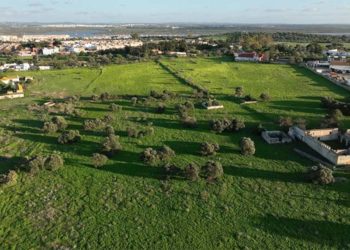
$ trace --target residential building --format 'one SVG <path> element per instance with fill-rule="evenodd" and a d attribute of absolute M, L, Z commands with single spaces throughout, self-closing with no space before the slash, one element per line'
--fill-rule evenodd
<path fill-rule="evenodd" d="M 240 62 L 258 62 L 262 61 L 262 56 L 255 52 L 242 52 L 238 53 L 235 53 L 235 61 Z"/>

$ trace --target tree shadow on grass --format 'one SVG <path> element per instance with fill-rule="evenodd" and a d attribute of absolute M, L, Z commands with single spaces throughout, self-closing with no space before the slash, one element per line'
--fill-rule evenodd
<path fill-rule="evenodd" d="M 159 119 L 150 119 L 150 121 L 152 121 L 154 126 L 169 129 L 179 130 L 184 131 L 190 131 L 205 132 L 209 132 L 210 130 L 208 125 L 209 123 L 205 121 L 198 121 L 197 123 L 197 127 L 195 128 L 187 128 L 183 125 L 181 121 L 179 120 L 162 119 L 158 118 Z"/>
<path fill-rule="evenodd" d="M 305 183 L 305 177 L 303 173 L 296 172 L 294 173 L 288 172 L 290 173 L 280 172 L 270 171 L 268 170 L 254 169 L 246 167 L 242 167 L 228 166 L 229 167 L 224 167 L 224 173 L 230 175 L 240 177 L 256 179 L 261 179 L 271 181 L 285 182 L 294 183 Z"/>
<path fill-rule="evenodd" d="M 161 167 L 157 167 L 147 166 L 141 163 L 129 162 L 118 162 L 113 164 L 105 166 L 102 170 L 112 172 L 112 173 L 124 175 L 132 177 L 140 177 L 145 178 L 156 179 L 158 180 L 164 178 L 164 171 Z"/>
<path fill-rule="evenodd" d="M 176 151 L 176 154 L 181 155 L 194 155 L 198 156 L 200 155 L 201 143 L 196 142 L 178 141 L 164 141 L 163 143 Z"/>
<path fill-rule="evenodd" d="M 280 217 L 271 215 L 267 215 L 264 217 L 258 218 L 258 222 L 255 226 L 258 228 L 261 228 L 265 231 L 273 235 L 278 235 L 284 237 L 289 237 L 297 239 L 315 243 L 320 245 L 320 247 L 326 245 L 333 248 L 343 249 L 347 248 L 350 241 L 349 240 L 350 225 L 327 221 L 307 220 L 303 220 L 284 217 Z"/>
<path fill-rule="evenodd" d="M 339 86 L 336 85 L 330 81 L 315 73 L 307 69 L 301 67 L 295 66 L 289 66 L 293 68 L 296 74 L 305 77 L 307 77 L 312 80 L 318 84 L 314 84 L 315 86 L 326 89 L 327 90 L 337 94 L 345 97 L 346 93 L 346 90 L 345 90 Z"/>
<path fill-rule="evenodd" d="M 10 170 L 17 168 L 21 163 L 25 162 L 25 159 L 22 157 L 4 157 L 0 156 L 0 174 L 2 174 L 6 173 Z"/>
<path fill-rule="evenodd" d="M 94 152 L 100 148 L 100 144 L 95 142 L 82 140 L 78 143 L 65 145 L 59 144 L 57 140 L 57 136 L 44 135 L 32 134 L 28 134 L 22 133 L 24 134 L 16 134 L 15 136 L 22 139 L 30 141 L 36 143 L 47 144 L 50 148 L 52 151 L 56 151 L 68 153 L 71 153 L 84 156 L 91 156 L 93 152 Z"/>
<path fill-rule="evenodd" d="M 270 108 L 277 109 L 283 111 L 290 111 L 290 110 L 303 113 L 317 114 L 322 113 L 326 113 L 326 109 L 324 109 L 319 105 L 316 103 L 312 101 L 301 101 L 290 100 L 286 101 L 271 101 L 269 105 Z"/>

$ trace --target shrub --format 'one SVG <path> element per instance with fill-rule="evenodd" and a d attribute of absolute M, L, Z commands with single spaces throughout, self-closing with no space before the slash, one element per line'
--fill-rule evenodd
<path fill-rule="evenodd" d="M 54 117 L 53 117 L 51 121 L 52 121 L 52 123 L 56 124 L 59 131 L 61 131 L 65 130 L 68 126 L 68 124 L 64 117 L 60 116 L 56 116 Z"/>
<path fill-rule="evenodd" d="M 233 132 L 238 131 L 244 128 L 245 128 L 245 124 L 243 120 L 236 118 L 232 120 L 231 125 L 230 127 L 229 125 L 229 131 Z"/>
<path fill-rule="evenodd" d="M 214 99 L 210 99 L 202 103 L 202 106 L 206 108 L 208 107 L 219 106 L 222 104 L 218 103 L 220 102 Z"/>
<path fill-rule="evenodd" d="M 80 101 L 80 96 L 76 95 L 72 95 L 74 96 L 68 97 L 66 98 L 65 102 L 68 103 L 76 103 Z"/>
<path fill-rule="evenodd" d="M 113 123 L 112 122 L 116 119 L 110 114 L 108 114 L 104 116 L 102 120 L 102 122 L 106 123 L 107 124 Z"/>
<path fill-rule="evenodd" d="M 151 136 L 154 135 L 155 131 L 155 130 L 152 126 L 151 128 L 152 124 L 151 122 L 148 127 L 147 127 L 145 131 L 146 131 L 146 134 Z"/>
<path fill-rule="evenodd" d="M 236 118 L 230 120 L 226 118 L 222 119 L 216 120 L 213 120 L 211 123 L 211 128 L 218 133 L 227 132 L 236 132 L 244 128 L 245 128 L 245 124 L 243 120 Z"/>
<path fill-rule="evenodd" d="M 249 102 L 258 101 L 250 95 L 247 95 L 243 98 L 245 102 Z"/>
<path fill-rule="evenodd" d="M 116 112 L 117 111 L 121 111 L 122 110 L 122 106 L 120 106 L 114 103 L 111 103 L 109 107 L 111 111 Z"/>
<path fill-rule="evenodd" d="M 178 111 L 179 115 L 180 118 L 184 118 L 188 116 L 188 109 L 185 105 L 181 104 L 178 104 L 176 107 Z"/>
<path fill-rule="evenodd" d="M 116 134 L 115 133 L 115 131 L 113 127 L 109 125 L 105 127 L 105 131 L 107 135 L 107 136 L 112 135 Z"/>
<path fill-rule="evenodd" d="M 164 103 L 159 103 L 156 109 L 156 113 L 162 114 L 165 113 L 166 109 L 166 107 Z"/>
<path fill-rule="evenodd" d="M 142 152 L 141 156 L 141 160 L 145 163 L 150 165 L 154 165 L 159 161 L 158 152 L 152 148 L 147 148 Z"/>
<path fill-rule="evenodd" d="M 222 178 L 222 177 L 224 173 L 222 165 L 220 162 L 210 161 L 208 161 L 204 167 L 204 170 L 208 181 L 211 181 L 216 180 Z"/>
<path fill-rule="evenodd" d="M 288 130 L 291 126 L 293 126 L 294 123 L 292 118 L 290 117 L 280 117 L 279 122 L 279 126 L 283 128 L 284 130 Z"/>
<path fill-rule="evenodd" d="M 189 101 L 186 101 L 183 105 L 187 108 L 185 109 L 192 110 L 194 109 L 194 105 L 193 102 Z"/>
<path fill-rule="evenodd" d="M 81 138 L 80 134 L 78 130 L 67 130 L 69 131 L 65 131 L 59 136 L 58 141 L 59 144 L 71 144 L 75 143 L 80 142 Z"/>
<path fill-rule="evenodd" d="M 340 126 L 340 123 L 337 117 L 339 117 L 335 114 L 336 115 L 328 114 L 327 114 L 322 121 L 320 126 L 322 127 L 320 128 L 336 128 Z"/>
<path fill-rule="evenodd" d="M 95 119 L 93 120 L 85 120 L 84 123 L 84 130 L 87 131 L 93 131 L 101 129 L 105 127 L 106 126 L 105 122 L 100 119 Z"/>
<path fill-rule="evenodd" d="M 334 109 L 336 110 L 333 110 L 330 112 L 330 116 L 334 119 L 338 121 L 343 118 L 343 114 L 341 110 L 338 109 Z"/>
<path fill-rule="evenodd" d="M 112 157 L 119 152 L 122 148 L 122 147 L 119 141 L 119 137 L 114 135 L 110 135 L 104 139 L 102 143 L 102 152 L 109 157 Z"/>
<path fill-rule="evenodd" d="M 108 157 L 106 155 L 95 153 L 94 155 L 93 153 L 92 160 L 92 164 L 95 168 L 99 168 L 105 166 L 108 161 Z"/>
<path fill-rule="evenodd" d="M 175 156 L 175 152 L 169 147 L 167 146 L 163 146 L 159 151 L 155 150 L 152 148 L 147 148 L 141 155 L 141 160 L 146 163 L 150 165 L 156 165 L 160 163 L 161 162 L 168 162 L 171 158 Z"/>
<path fill-rule="evenodd" d="M 99 96 L 95 94 L 91 96 L 91 100 L 94 101 L 98 101 L 99 100 Z"/>
<path fill-rule="evenodd" d="M 111 97 L 109 93 L 105 92 L 106 93 L 102 93 L 100 96 L 100 100 L 105 101 L 107 101 L 111 99 Z"/>
<path fill-rule="evenodd" d="M 201 155 L 205 156 L 209 156 L 214 155 L 220 150 L 220 146 L 216 143 L 213 143 L 205 142 L 201 144 L 201 152 L 200 150 Z"/>
<path fill-rule="evenodd" d="M 194 117 L 187 116 L 187 117 L 182 118 L 181 121 L 184 127 L 191 128 L 196 128 L 197 126 L 197 119 Z"/>
<path fill-rule="evenodd" d="M 345 115 L 350 115 L 350 103 L 344 102 L 340 102 L 335 100 L 334 98 L 330 97 L 323 97 L 321 100 L 321 102 L 322 106 L 331 110 L 338 109 Z"/>
<path fill-rule="evenodd" d="M 226 118 L 222 119 L 213 120 L 211 123 L 211 126 L 212 130 L 213 130 L 218 133 L 222 133 L 228 129 L 231 124 L 231 121 Z"/>
<path fill-rule="evenodd" d="M 263 92 L 260 96 L 260 99 L 263 101 L 269 101 L 271 99 L 269 95 L 270 94 L 264 93 Z"/>
<path fill-rule="evenodd" d="M 199 179 L 200 175 L 200 169 L 198 165 L 191 163 L 185 168 L 184 173 L 186 178 L 191 181 L 197 181 Z"/>
<path fill-rule="evenodd" d="M 255 129 L 254 128 L 254 133 L 257 135 L 261 136 L 262 133 L 266 131 L 266 130 L 261 123 L 260 124 L 259 123 Z"/>
<path fill-rule="evenodd" d="M 294 121 L 294 122 L 296 126 L 303 130 L 306 130 L 307 123 L 305 119 L 301 118 L 299 118 Z"/>
<path fill-rule="evenodd" d="M 31 175 L 35 175 L 37 174 L 44 169 L 52 171 L 56 171 L 64 165 L 64 161 L 62 157 L 61 156 L 56 154 L 51 154 L 53 155 L 45 156 L 36 156 L 28 160 L 28 161 L 25 166 L 25 168 Z"/>
<path fill-rule="evenodd" d="M 322 165 L 318 165 L 320 166 L 315 166 L 311 168 L 308 174 L 308 179 L 314 183 L 316 184 L 325 185 L 331 184 L 335 182 L 335 180 L 333 176 L 333 171 L 330 169 Z"/>
<path fill-rule="evenodd" d="M 256 151 L 255 146 L 255 144 L 253 140 L 249 138 L 243 137 L 245 138 L 242 138 L 240 143 L 241 151 L 242 155 L 249 156 L 250 156 L 254 155 Z"/>
<path fill-rule="evenodd" d="M 243 89 L 243 87 L 236 87 L 235 90 L 235 96 L 238 97 L 242 97 L 244 92 Z"/>
<path fill-rule="evenodd" d="M 54 154 L 46 158 L 45 163 L 45 169 L 53 171 L 55 171 L 62 167 L 64 165 L 64 161 L 62 157 L 60 155 Z"/>
<path fill-rule="evenodd" d="M 136 128 L 130 127 L 128 127 L 127 130 L 128 137 L 137 138 L 139 137 L 139 132 Z"/>
<path fill-rule="evenodd" d="M 168 179 L 172 176 L 177 176 L 181 174 L 179 173 L 183 173 L 182 172 L 181 168 L 180 168 L 174 164 L 172 164 L 168 163 L 164 165 L 164 169 L 166 174 L 166 178 L 168 178 Z"/>
<path fill-rule="evenodd" d="M 175 151 L 173 150 L 169 147 L 165 145 L 160 149 L 159 153 L 160 159 L 163 161 L 167 161 L 169 160 L 176 155 Z"/>
<path fill-rule="evenodd" d="M 28 163 L 25 167 L 28 172 L 32 175 L 36 175 L 37 174 L 42 170 L 45 168 L 45 164 L 46 158 L 42 156 L 36 156 L 31 159 L 30 159 Z"/>
<path fill-rule="evenodd" d="M 11 170 L 6 174 L 0 175 L 0 185 L 4 185 L 11 186 L 16 184 L 17 183 L 18 175 L 16 171 L 12 170 Z"/>
<path fill-rule="evenodd" d="M 43 132 L 48 134 L 50 133 L 54 133 L 58 131 L 58 127 L 57 124 L 56 124 L 52 122 L 45 122 L 43 127 L 42 130 Z"/>
<path fill-rule="evenodd" d="M 136 106 L 138 102 L 138 98 L 136 97 L 132 97 L 131 100 L 133 106 Z"/>

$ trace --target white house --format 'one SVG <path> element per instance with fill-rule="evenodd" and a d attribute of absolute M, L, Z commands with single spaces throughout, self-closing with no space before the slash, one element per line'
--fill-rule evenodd
<path fill-rule="evenodd" d="M 59 48 L 57 47 L 53 47 L 55 48 L 44 48 L 42 49 L 42 53 L 43 55 L 47 56 L 59 53 Z"/>

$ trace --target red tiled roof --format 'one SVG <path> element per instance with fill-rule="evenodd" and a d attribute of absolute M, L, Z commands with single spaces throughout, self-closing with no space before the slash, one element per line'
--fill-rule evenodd
<path fill-rule="evenodd" d="M 257 53 L 255 52 L 242 52 L 244 53 L 239 53 L 238 56 L 241 57 L 249 58 L 253 58 L 257 56 Z"/>

